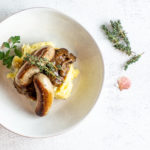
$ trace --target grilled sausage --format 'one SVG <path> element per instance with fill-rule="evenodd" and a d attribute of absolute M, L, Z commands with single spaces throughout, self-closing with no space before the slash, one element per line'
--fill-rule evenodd
<path fill-rule="evenodd" d="M 46 115 L 48 111 L 52 104 L 54 97 L 54 95 L 53 86 L 51 82 L 47 76 L 41 73 L 37 73 L 39 74 L 34 75 L 33 80 L 36 92 L 37 98 L 37 103 L 36 107 L 35 112 L 38 116 L 42 116 Z"/>
<path fill-rule="evenodd" d="M 25 62 L 18 72 L 15 78 L 15 83 L 20 87 L 25 87 L 29 85 L 32 81 L 32 79 L 33 75 L 40 72 L 40 69 L 36 66 L 32 65 L 28 62 Z M 54 57 L 55 51 L 53 47 L 49 46 L 48 46 L 46 47 L 45 47 L 34 52 L 33 55 L 39 57 L 40 59 L 40 57 L 48 59 L 49 61 Z"/>

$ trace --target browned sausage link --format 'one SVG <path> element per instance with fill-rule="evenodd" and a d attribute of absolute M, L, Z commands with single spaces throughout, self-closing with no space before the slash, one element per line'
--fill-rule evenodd
<path fill-rule="evenodd" d="M 40 72 L 39 68 L 35 66 L 30 64 L 29 62 L 25 62 L 21 68 L 19 70 L 15 78 L 15 81 L 17 85 L 21 87 L 25 87 L 29 85 L 32 81 L 32 79 L 33 75 Z M 46 47 L 45 47 L 34 52 L 33 55 L 39 57 L 40 59 L 40 57 L 48 59 L 49 61 L 54 57 L 55 51 L 53 47 L 49 46 L 48 46 Z"/>
<path fill-rule="evenodd" d="M 33 80 L 36 92 L 37 98 L 37 103 L 35 111 L 38 116 L 42 116 L 46 115 L 48 111 L 52 104 L 54 97 L 53 84 L 52 86 L 51 82 L 47 76 L 41 73 L 37 73 L 39 74 L 34 75 Z"/>

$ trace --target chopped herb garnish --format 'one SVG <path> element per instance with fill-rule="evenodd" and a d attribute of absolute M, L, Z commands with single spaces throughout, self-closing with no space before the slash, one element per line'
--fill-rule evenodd
<path fill-rule="evenodd" d="M 53 62 L 51 62 L 48 60 L 44 58 L 39 58 L 36 56 L 34 56 L 30 54 L 26 54 L 26 57 L 24 57 L 24 60 L 29 62 L 33 65 L 37 66 L 40 70 L 40 72 L 45 73 L 47 75 L 51 75 L 57 78 L 58 78 L 60 77 L 56 75 L 55 72 L 60 69 L 57 68 L 57 66 L 55 66 Z"/>
<path fill-rule="evenodd" d="M 62 70 L 62 66 L 61 65 L 57 65 L 55 66 L 59 69 L 57 70 Z"/>

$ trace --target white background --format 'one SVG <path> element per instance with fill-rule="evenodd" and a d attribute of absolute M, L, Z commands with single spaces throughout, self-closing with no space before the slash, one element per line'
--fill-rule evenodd
<path fill-rule="evenodd" d="M 105 80 L 102 92 L 100 98 L 92 111 L 85 120 L 72 130 L 62 135 L 55 137 L 43 139 L 34 139 L 22 137 L 12 133 L 0 126 L 0 150 L 68 150 L 141 150 L 150 150 L 150 69 L 150 0 L 0 0 L 0 22 L 8 16 L 20 10 L 32 7 L 49 7 L 54 8 L 72 17 L 82 24 L 93 36 L 101 49 L 104 58 L 105 66 Z M 104 35 L 100 27 L 102 24 L 106 23 L 111 19 L 120 19 L 124 27 L 128 34 L 133 50 L 138 53 L 145 52 L 140 61 L 130 67 L 125 73 L 121 67 L 128 58 L 126 56 L 114 49 Z M 123 75 L 124 75 L 130 78 L 132 82 L 132 87 L 128 90 L 120 92 L 116 86 L 117 79 Z"/>

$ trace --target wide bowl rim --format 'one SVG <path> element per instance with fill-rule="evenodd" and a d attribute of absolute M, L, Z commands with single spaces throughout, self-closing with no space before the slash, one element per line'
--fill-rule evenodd
<path fill-rule="evenodd" d="M 70 20 L 74 22 L 80 26 L 90 37 L 93 41 L 94 43 L 97 47 L 99 51 L 100 57 L 101 55 L 102 69 L 101 67 L 102 71 L 102 78 L 101 85 L 99 89 L 99 92 L 96 98 L 95 98 L 96 100 L 94 104 L 93 102 L 93 106 L 90 109 L 85 115 L 83 118 L 82 118 L 77 122 L 73 125 L 68 128 L 56 133 L 52 134 L 53 135 L 37 136 L 30 136 L 24 135 L 20 133 L 18 133 L 6 127 L 2 124 L 0 123 L 1 126 L 8 131 L 10 131 L 10 132 L 23 137 L 28 138 L 40 139 L 41 138 L 47 138 L 57 136 L 62 134 L 65 133 L 73 128 L 83 121 L 89 114 L 92 110 L 96 104 L 99 98 L 102 91 L 103 86 L 105 77 L 105 70 L 103 56 L 97 43 L 96 42 L 96 41 L 83 25 L 81 24 L 73 18 L 69 16 L 64 13 L 53 8 L 47 7 L 29 7 L 31 8 L 27 8 L 16 12 L 10 15 L 1 21 L 0 20 L 0 24 L 6 21 L 12 17 L 22 12 L 23 12 L 36 9 L 47 9 L 57 13 L 66 17 Z"/>

